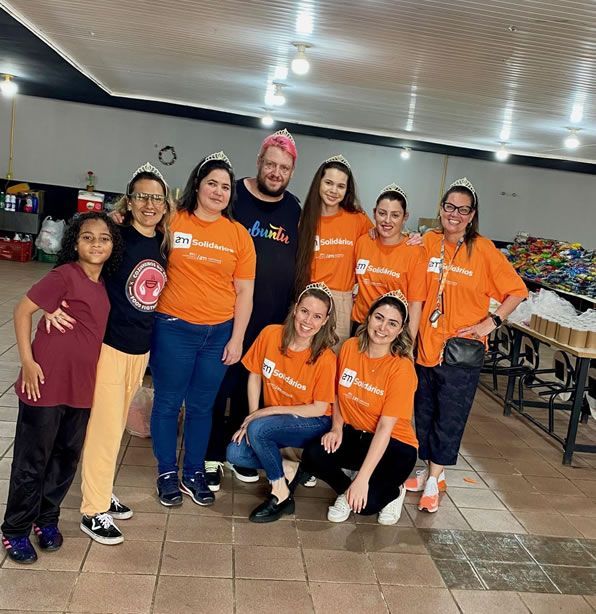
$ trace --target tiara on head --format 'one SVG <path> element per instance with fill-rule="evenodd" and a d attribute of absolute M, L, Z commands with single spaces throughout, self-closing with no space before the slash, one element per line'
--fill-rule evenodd
<path fill-rule="evenodd" d="M 295 145 L 295 142 L 293 137 L 290 132 L 286 129 L 285 128 L 275 132 L 272 136 L 275 137 L 283 137 L 288 139 L 292 142 L 291 143 Z"/>
<path fill-rule="evenodd" d="M 222 161 L 227 164 L 232 169 L 232 163 L 223 151 L 220 151 L 215 153 L 208 155 L 200 165 L 197 171 L 197 175 L 202 167 L 207 163 L 211 161 L 217 160 Z"/>
<path fill-rule="evenodd" d="M 455 181 L 449 186 L 448 190 L 455 187 L 463 187 L 467 189 L 472 193 L 474 205 L 478 204 L 477 203 L 477 195 L 474 187 L 471 182 L 467 178 L 466 176 Z"/>
<path fill-rule="evenodd" d="M 312 290 L 318 290 L 323 292 L 329 297 L 330 301 L 330 307 L 329 312 L 333 309 L 334 304 L 333 297 L 330 290 L 327 285 L 323 282 L 315 282 L 307 285 L 304 289 L 300 294 L 296 302 L 299 303 L 302 297 L 307 291 Z"/>
<path fill-rule="evenodd" d="M 390 297 L 398 300 L 404 305 L 406 313 L 406 320 L 408 317 L 408 302 L 406 297 L 401 290 L 397 289 L 398 290 L 393 290 L 382 295 L 377 299 L 375 300 L 375 304 L 384 298 Z"/>
<path fill-rule="evenodd" d="M 156 176 L 164 182 L 164 184 L 166 183 L 164 178 L 160 171 L 155 167 L 148 162 L 146 162 L 143 166 L 139 167 L 133 174 L 129 182 L 129 186 L 136 177 L 142 173 L 150 173 Z"/>
<path fill-rule="evenodd" d="M 329 158 L 324 161 L 324 164 L 331 163 L 335 162 L 341 164 L 347 168 L 350 172 L 352 171 L 351 166 L 348 160 L 341 154 L 340 154 Z"/>
<path fill-rule="evenodd" d="M 395 192 L 401 195 L 407 203 L 407 196 L 405 192 L 401 187 L 394 183 L 391 183 L 382 189 L 377 197 L 378 201 L 384 193 Z"/>

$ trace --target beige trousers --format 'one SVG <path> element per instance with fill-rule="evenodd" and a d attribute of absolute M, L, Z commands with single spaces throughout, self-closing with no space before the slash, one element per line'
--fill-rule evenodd
<path fill-rule="evenodd" d="M 117 458 L 131 402 L 142 382 L 149 358 L 149 352 L 142 355 L 125 354 L 103 343 L 98 363 L 94 398 L 82 454 L 82 497 L 81 512 L 90 516 L 109 511 Z"/>

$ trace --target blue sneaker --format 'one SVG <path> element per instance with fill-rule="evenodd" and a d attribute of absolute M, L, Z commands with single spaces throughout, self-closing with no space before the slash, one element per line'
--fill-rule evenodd
<path fill-rule="evenodd" d="M 57 525 L 52 525 L 44 527 L 40 527 L 33 523 L 33 529 L 39 540 L 39 547 L 46 551 L 53 551 L 59 549 L 63 543 L 63 537 L 58 528 Z"/>
<path fill-rule="evenodd" d="M 215 501 L 215 495 L 210 489 L 207 482 L 206 476 L 204 472 L 196 472 L 193 477 L 183 476 L 183 477 L 180 483 L 180 490 L 185 494 L 189 495 L 195 503 L 205 506 L 212 505 Z"/>
<path fill-rule="evenodd" d="M 15 539 L 6 538 L 3 534 L 2 539 L 2 544 L 7 552 L 9 558 L 14 561 L 21 564 L 31 564 L 37 561 L 37 554 L 29 538 L 30 537 L 13 538 Z"/>
<path fill-rule="evenodd" d="M 157 492 L 161 504 L 165 506 L 177 506 L 182 504 L 182 493 L 178 486 L 178 477 L 177 472 L 171 471 L 158 476 L 157 483 Z"/>

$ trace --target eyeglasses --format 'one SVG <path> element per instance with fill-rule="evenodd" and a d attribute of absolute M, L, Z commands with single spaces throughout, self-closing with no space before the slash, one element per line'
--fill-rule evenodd
<path fill-rule="evenodd" d="M 150 200 L 154 205 L 165 206 L 166 202 L 166 196 L 158 194 L 153 194 L 141 193 L 135 192 L 128 195 L 129 197 L 138 202 L 148 203 Z"/>
<path fill-rule="evenodd" d="M 285 176 L 291 173 L 292 167 L 287 165 L 279 165 L 273 162 L 265 161 L 263 164 L 264 169 L 268 172 L 272 172 L 277 170 L 279 168 L 280 173 Z"/>
<path fill-rule="evenodd" d="M 441 203 L 441 207 L 445 212 L 450 213 L 456 211 L 460 214 L 464 216 L 468 215 L 475 209 L 470 206 L 457 206 L 453 204 L 448 202 L 443 202 L 445 203 Z"/>

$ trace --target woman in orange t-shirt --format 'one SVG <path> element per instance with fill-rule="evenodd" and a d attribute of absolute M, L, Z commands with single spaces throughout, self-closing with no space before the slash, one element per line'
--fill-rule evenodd
<path fill-rule="evenodd" d="M 264 468 L 272 489 L 271 495 L 249 515 L 249 520 L 259 523 L 272 522 L 284 515 L 294 513 L 295 503 L 284 476 L 284 469 L 279 449 L 287 447 L 302 448 L 306 442 L 327 432 L 331 426 L 330 405 L 335 397 L 336 357 L 329 348 L 338 340 L 335 334 L 335 311 L 332 297 L 324 283 L 308 285 L 291 309 L 283 325 L 270 325 L 261 332 L 242 361 L 250 373 L 248 383 L 249 414 L 227 448 L 227 461 L 233 464 L 255 469 Z M 263 389 L 264 407 L 259 408 L 261 391 Z"/>
<path fill-rule="evenodd" d="M 373 212 L 377 237 L 373 239 L 367 234 L 361 236 L 356 243 L 355 263 L 355 271 L 358 290 L 352 311 L 352 335 L 365 318 L 372 303 L 380 296 L 392 290 L 402 290 L 408 301 L 410 335 L 415 339 L 417 334 L 423 302 L 426 297 L 426 269 L 425 252 L 421 245 L 408 245 L 407 236 L 402 233 L 402 229 L 409 216 L 406 194 L 401 187 L 393 183 L 380 190 Z"/>
<path fill-rule="evenodd" d="M 240 359 L 244 335 L 251 312 L 256 260 L 253 241 L 244 226 L 234 221 L 232 211 L 235 184 L 234 175 L 229 159 L 221 151 L 203 159 L 192 171 L 170 226 L 173 234 L 167 269 L 168 283 L 161 294 L 157 305 L 150 356 L 150 363 L 155 392 L 151 421 L 153 449 L 158 462 L 157 490 L 160 501 L 164 506 L 181 505 L 183 492 L 199 505 L 213 505 L 215 498 L 206 482 L 204 465 L 207 445 L 210 436 L 213 404 L 227 367 Z M 182 478 L 178 479 L 177 450 L 178 415 L 183 401 L 185 405 L 184 439 L 185 443 Z"/>
<path fill-rule="evenodd" d="M 417 363 L 416 368 L 420 384 L 415 396 L 415 419 L 420 458 L 428 462 L 429 468 L 418 472 L 406 482 L 407 491 L 423 491 L 419 505 L 420 511 L 437 512 L 439 504 L 439 490 L 446 490 L 443 466 L 456 464 L 461 440 L 478 384 L 481 367 L 443 362 L 444 346 L 450 338 L 467 337 L 484 342 L 488 337 L 528 294 L 525 284 L 504 256 L 492 242 L 479 234 L 478 198 L 474 187 L 466 177 L 451 184 L 441 201 L 440 212 L 441 230 L 427 233 L 423 238 L 427 261 L 427 294 L 419 329 Z M 493 315 L 488 313 L 491 297 L 502 303 Z"/>
<path fill-rule="evenodd" d="M 310 282 L 325 282 L 332 292 L 337 312 L 337 331 L 339 342 L 334 349 L 338 351 L 342 344 L 350 335 L 350 319 L 352 307 L 352 291 L 355 283 L 354 262 L 356 241 L 373 226 L 367 215 L 363 211 L 358 201 L 355 180 L 349 163 L 341 154 L 328 159 L 320 165 L 313 179 L 303 207 L 299 225 L 299 241 L 296 259 L 296 287 L 298 293 Z"/>
<path fill-rule="evenodd" d="M 372 305 L 356 336 L 345 342 L 340 353 L 338 371 L 337 401 L 334 405 L 332 429 L 321 439 L 314 439 L 305 447 L 296 481 L 302 484 L 311 474 L 326 481 L 339 495 L 328 511 L 328 520 L 339 523 L 347 520 L 351 511 L 365 515 L 378 514 L 379 524 L 396 524 L 399 518 L 406 492 L 402 485 L 414 467 L 416 460 L 417 441 L 411 423 L 414 396 L 417 380 L 411 356 L 412 342 L 407 326 L 408 320 L 407 299 L 398 289 L 378 298 Z M 353 479 L 345 473 L 344 468 L 358 474 Z"/>

